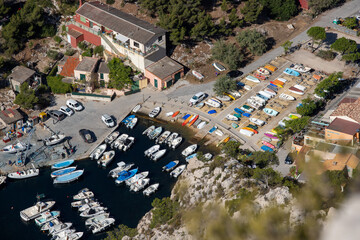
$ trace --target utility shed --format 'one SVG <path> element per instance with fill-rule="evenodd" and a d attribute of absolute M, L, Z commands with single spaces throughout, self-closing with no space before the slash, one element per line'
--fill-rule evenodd
<path fill-rule="evenodd" d="M 14 91 L 19 92 L 20 92 L 20 87 L 24 82 L 28 82 L 30 86 L 30 84 L 34 77 L 36 72 L 35 71 L 30 69 L 23 66 L 18 66 L 14 68 L 8 78 L 11 85 Z"/>

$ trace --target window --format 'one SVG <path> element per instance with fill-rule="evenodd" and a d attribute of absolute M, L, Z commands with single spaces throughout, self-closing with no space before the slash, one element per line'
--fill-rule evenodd
<path fill-rule="evenodd" d="M 104 74 L 102 73 L 100 73 L 100 79 L 103 80 L 104 78 Z"/>
<path fill-rule="evenodd" d="M 139 43 L 138 43 L 134 41 L 133 45 L 135 45 L 133 46 L 139 48 Z"/>
<path fill-rule="evenodd" d="M 85 23 L 86 23 L 86 18 L 82 16 L 80 16 L 80 20 Z"/>
<path fill-rule="evenodd" d="M 86 78 L 85 74 L 80 74 L 80 80 L 83 80 L 81 81 L 86 80 Z"/>
<path fill-rule="evenodd" d="M 159 36 L 158 39 L 159 43 L 160 42 L 163 40 L 163 36 Z"/>

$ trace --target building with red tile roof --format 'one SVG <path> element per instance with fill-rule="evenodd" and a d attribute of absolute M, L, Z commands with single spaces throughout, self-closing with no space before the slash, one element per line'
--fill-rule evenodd
<path fill-rule="evenodd" d="M 79 64 L 80 63 L 80 59 L 78 57 L 66 56 L 65 56 L 63 60 L 58 64 L 58 69 L 59 75 L 66 77 L 74 77 L 74 71 Z"/>

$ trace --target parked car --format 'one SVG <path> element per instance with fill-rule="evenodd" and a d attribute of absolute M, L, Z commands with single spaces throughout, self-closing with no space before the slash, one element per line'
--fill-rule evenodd
<path fill-rule="evenodd" d="M 105 114 L 101 116 L 101 118 L 104 123 L 107 127 L 114 127 L 115 125 L 115 123 L 111 116 L 107 115 L 109 114 Z"/>
<path fill-rule="evenodd" d="M 196 94 L 190 99 L 189 103 L 192 105 L 194 105 L 200 102 L 204 99 L 206 98 L 206 94 L 202 92 L 200 92 Z"/>
<path fill-rule="evenodd" d="M 46 112 L 48 113 L 47 114 L 52 118 L 57 121 L 60 121 L 64 119 L 65 118 L 65 114 L 64 113 L 57 110 L 50 110 Z"/>
<path fill-rule="evenodd" d="M 226 75 L 226 76 L 231 78 L 235 78 L 242 75 L 243 73 L 242 72 L 237 70 L 235 70 L 228 72 Z"/>
<path fill-rule="evenodd" d="M 61 106 L 59 110 L 61 112 L 68 116 L 70 116 L 74 114 L 74 111 L 70 108 L 66 106 Z"/>
<path fill-rule="evenodd" d="M 91 131 L 87 129 L 81 129 L 80 131 L 79 129 L 79 134 L 86 143 L 92 143 L 96 141 L 96 137 L 94 133 Z"/>
<path fill-rule="evenodd" d="M 291 165 L 294 161 L 294 157 L 292 153 L 289 153 L 286 158 L 285 160 L 285 164 L 287 164 Z"/>
<path fill-rule="evenodd" d="M 83 106 L 77 101 L 72 99 L 70 99 L 66 101 L 66 105 L 70 108 L 76 111 L 80 111 L 83 110 Z"/>

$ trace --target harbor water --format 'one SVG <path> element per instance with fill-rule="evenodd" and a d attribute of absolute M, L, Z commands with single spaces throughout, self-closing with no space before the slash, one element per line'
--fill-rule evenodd
<path fill-rule="evenodd" d="M 86 160 L 78 161 L 73 165 L 77 165 L 77 169 L 84 169 L 85 171 L 82 177 L 75 182 L 62 185 L 54 185 L 50 175 L 51 171 L 50 167 L 40 169 L 40 175 L 34 178 L 16 181 L 8 179 L 6 184 L 0 188 L 0 212 L 1 240 L 13 240 L 22 239 L 35 240 L 50 239 L 51 237 L 40 231 L 39 227 L 35 225 L 34 221 L 23 222 L 18 214 L 22 210 L 33 205 L 36 201 L 36 194 L 45 194 L 45 199 L 56 200 L 56 205 L 51 209 L 61 211 L 60 221 L 65 222 L 72 222 L 75 230 L 84 232 L 83 239 L 102 239 L 107 236 L 105 233 L 93 234 L 85 227 L 85 218 L 80 217 L 77 209 L 71 208 L 72 196 L 81 189 L 86 187 L 93 191 L 97 200 L 107 207 L 111 217 L 116 219 L 116 225 L 124 224 L 130 227 L 136 227 L 139 221 L 151 208 L 151 203 L 154 198 L 161 198 L 170 196 L 171 190 L 177 180 L 170 177 L 168 172 L 162 172 L 162 167 L 172 160 L 180 160 L 180 164 L 185 162 L 184 157 L 181 156 L 181 151 L 193 142 L 186 141 L 194 135 L 186 128 L 176 124 L 161 122 L 154 122 L 148 119 L 140 118 L 136 127 L 132 130 L 126 129 L 123 125 L 117 129 L 122 133 L 126 133 L 136 138 L 135 142 L 131 149 L 126 152 L 122 152 L 116 151 L 116 157 L 107 168 L 98 167 L 96 161 Z M 130 192 L 128 187 L 121 185 L 119 186 L 115 184 L 114 179 L 108 177 L 108 173 L 119 161 L 123 161 L 127 163 L 135 163 L 135 167 L 139 167 L 139 172 L 145 171 L 149 171 L 150 184 L 156 183 L 160 183 L 159 189 L 156 193 L 149 197 L 145 197 L 140 190 L 138 193 Z M 144 156 L 144 151 L 156 143 L 141 134 L 149 125 L 161 126 L 166 130 L 175 131 L 183 135 L 185 140 L 175 151 L 162 144 L 161 149 L 166 148 L 167 152 L 164 157 L 155 162 Z M 209 151 L 200 146 L 200 151 L 207 152 Z"/>

